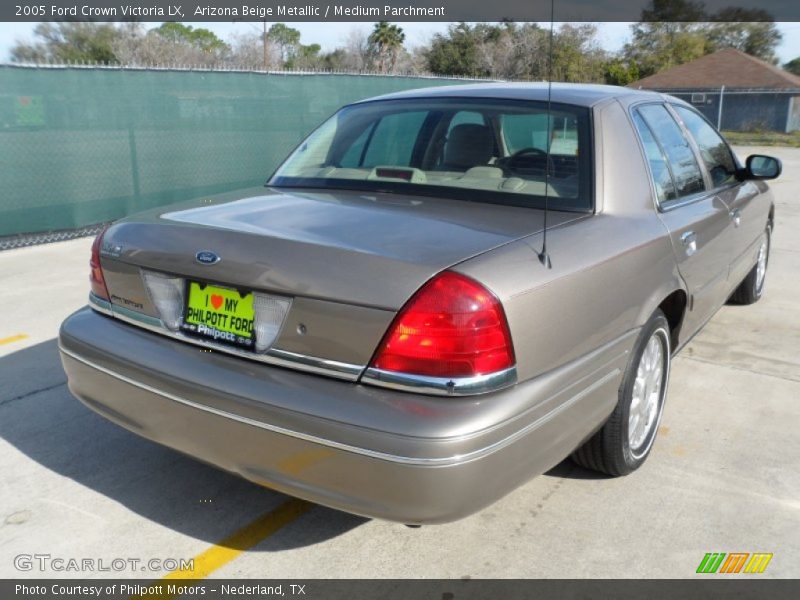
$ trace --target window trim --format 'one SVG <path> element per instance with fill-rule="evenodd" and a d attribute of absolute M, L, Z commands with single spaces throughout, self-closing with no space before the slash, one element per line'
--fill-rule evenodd
<path fill-rule="evenodd" d="M 628 105 L 628 119 L 638 143 L 641 154 L 644 160 L 649 177 L 652 197 L 656 210 L 660 213 L 665 213 L 692 204 L 709 197 L 712 191 L 708 189 L 709 181 L 702 158 L 697 156 L 697 149 L 692 137 L 688 138 L 689 144 L 702 175 L 706 189 L 674 200 L 667 201 L 663 203 L 659 201 L 653 172 L 641 137 L 634 121 L 634 114 L 640 107 L 652 105 L 663 106 L 674 120 L 673 112 L 669 109 L 667 101 L 655 101 L 649 100 Z M 652 129 L 645 119 L 640 115 L 646 125 L 651 132 L 656 143 L 664 156 L 668 157 L 657 137 L 652 133 Z M 682 132 L 686 135 L 683 123 L 676 119 L 676 123 Z M 666 164 L 675 185 L 671 166 L 667 157 Z"/>
<path fill-rule="evenodd" d="M 371 143 L 373 136 L 379 125 L 381 119 L 377 119 L 370 127 L 363 147 L 360 153 L 358 163 L 358 167 L 362 167 L 366 159 L 366 155 Z"/>
<path fill-rule="evenodd" d="M 655 135 L 650 125 L 644 118 L 638 110 L 632 111 L 631 118 L 632 124 L 636 135 L 639 141 L 648 171 L 655 202 L 657 206 L 673 202 L 678 202 L 681 198 L 676 198 L 672 200 L 667 200 L 663 204 L 659 198 L 658 190 L 652 166 L 647 153 L 647 149 L 635 121 L 637 115 L 650 134 L 659 150 L 670 177 L 674 191 L 677 195 L 677 188 L 672 167 L 668 156 L 661 143 Z M 649 104 L 657 104 L 655 103 L 646 103 Z"/>
<path fill-rule="evenodd" d="M 672 102 L 665 102 L 665 108 L 676 123 L 687 141 L 703 178 L 705 190 L 709 193 L 712 189 L 713 183 L 699 147 L 696 141 L 674 108 Z"/>
<path fill-rule="evenodd" d="M 676 108 L 679 107 L 692 112 L 698 116 L 710 126 L 713 131 L 717 133 L 727 149 L 733 160 L 734 166 L 737 170 L 742 168 L 737 156 L 733 151 L 728 142 L 724 137 L 705 116 L 693 107 L 673 102 L 666 102 L 668 109 L 675 118 L 688 137 L 695 153 L 698 159 L 706 181 L 706 188 L 709 193 L 723 191 L 735 187 L 741 183 L 734 174 L 734 180 L 725 184 L 714 187 L 713 180 L 703 157 L 699 145 L 681 117 Z"/>

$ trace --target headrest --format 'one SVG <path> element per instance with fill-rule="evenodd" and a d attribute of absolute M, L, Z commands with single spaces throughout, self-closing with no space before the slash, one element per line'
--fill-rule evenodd
<path fill-rule="evenodd" d="M 475 166 L 487 165 L 494 153 L 494 138 L 491 128 L 485 125 L 473 124 L 461 124 L 454 127 L 449 133 L 444 149 L 444 158 L 443 162 L 445 166 L 461 170 L 465 170 Z"/>

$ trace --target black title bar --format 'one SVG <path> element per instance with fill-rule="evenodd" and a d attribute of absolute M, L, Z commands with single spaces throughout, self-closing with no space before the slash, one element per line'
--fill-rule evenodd
<path fill-rule="evenodd" d="M 369 0 L 334 2 L 315 0 L 299 0 L 295 2 L 256 0 L 210 0 L 200 1 L 166 0 L 4 0 L 0 5 L 0 20 L 9 22 L 72 21 L 176 21 L 181 22 L 204 21 L 282 21 L 286 22 L 317 21 L 342 22 L 387 20 L 396 22 L 413 21 L 448 22 L 547 21 L 566 22 L 615 22 L 648 20 L 669 21 L 703 21 L 714 20 L 737 21 L 800 21 L 800 3 L 796 0 L 760 0 L 755 8 L 748 0 L 707 0 L 703 2 L 680 0 L 668 3 L 669 9 L 648 13 L 654 0 L 555 0 L 553 11 L 549 0 Z"/>
<path fill-rule="evenodd" d="M 156 581 L 77 579 L 0 580 L 0 597 L 6 600 L 34 599 L 39 600 L 81 600 L 91 598 L 107 600 L 130 600 L 180 597 L 185 600 L 214 600 L 234 598 L 269 600 L 276 598 L 299 600 L 472 600 L 500 599 L 507 600 L 607 600 L 670 600 L 679 599 L 726 600 L 733 598 L 740 600 L 781 600 L 799 597 L 800 580 L 777 580 L 716 578 L 712 576 L 704 579 L 680 580 L 384 580 L 165 580 Z"/>

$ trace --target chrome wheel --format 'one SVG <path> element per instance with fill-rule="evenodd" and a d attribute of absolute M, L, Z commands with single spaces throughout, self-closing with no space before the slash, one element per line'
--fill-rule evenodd
<path fill-rule="evenodd" d="M 657 329 L 650 337 L 640 357 L 632 392 L 628 421 L 628 443 L 633 456 L 638 457 L 646 453 L 654 437 L 655 429 L 659 421 L 665 388 L 666 372 L 668 365 L 668 339 L 663 329 Z"/>
<path fill-rule="evenodd" d="M 764 239 L 759 249 L 756 267 L 756 294 L 761 294 L 763 287 L 767 268 L 768 250 L 768 243 L 767 239 Z"/>
<path fill-rule="evenodd" d="M 573 460 L 581 466 L 615 476 L 626 475 L 636 470 L 646 461 L 657 435 L 666 400 L 670 368 L 671 344 L 670 324 L 661 309 L 656 309 L 642 327 L 630 353 L 618 391 L 616 406 L 602 427 L 579 447 L 572 455 Z"/>

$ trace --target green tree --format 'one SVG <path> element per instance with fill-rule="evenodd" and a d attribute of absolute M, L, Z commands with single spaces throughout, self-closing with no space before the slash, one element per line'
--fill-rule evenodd
<path fill-rule="evenodd" d="M 774 64 L 778 62 L 775 51 L 783 36 L 766 11 L 759 9 L 728 8 L 720 11 L 711 17 L 713 22 L 707 24 L 704 28 L 707 36 L 707 52 L 713 52 L 726 47 L 731 47 Z"/>
<path fill-rule="evenodd" d="M 470 34 L 471 41 L 476 47 L 476 64 L 474 70 L 474 76 L 514 79 L 526 79 L 531 70 L 535 70 L 540 53 L 538 49 L 543 48 L 544 32 L 535 24 L 525 24 L 521 25 L 511 22 L 504 22 L 499 24 L 479 23 L 472 28 Z"/>
<path fill-rule="evenodd" d="M 226 43 L 209 30 L 204 28 L 195 28 L 191 26 L 175 22 L 167 22 L 152 31 L 152 32 L 167 41 L 177 45 L 185 45 L 197 48 L 206 54 L 216 54 L 224 52 L 230 48 Z"/>
<path fill-rule="evenodd" d="M 45 61 L 65 63 L 72 62 L 103 63 L 114 63 L 118 62 L 113 46 L 118 36 L 118 30 L 113 24 L 88 22 L 62 22 L 58 23 L 41 23 L 36 26 L 33 33 L 36 40 L 32 43 L 17 43 L 11 50 L 12 61 L 21 62 L 40 62 Z"/>
<path fill-rule="evenodd" d="M 451 26 L 447 33 L 435 35 L 426 55 L 428 69 L 435 73 L 450 75 L 512 79 L 548 80 L 578 82 L 604 82 L 606 54 L 599 46 L 596 27 L 589 24 L 570 25 L 564 24 L 554 31 L 552 47 L 552 62 L 550 54 L 550 31 L 532 23 L 503 22 L 498 24 L 479 23 L 473 26 L 463 23 Z"/>
<path fill-rule="evenodd" d="M 641 76 L 645 77 L 657 72 L 698 58 L 707 53 L 706 38 L 698 22 L 706 18 L 702 4 L 691 0 L 652 0 L 650 5 L 642 11 L 641 22 L 631 25 L 632 39 L 623 49 L 623 57 L 627 62 L 636 64 Z"/>
<path fill-rule="evenodd" d="M 796 75 L 800 76 L 800 57 L 798 57 L 784 64 L 783 67 L 786 70 Z"/>
<path fill-rule="evenodd" d="M 310 44 L 308 45 L 298 44 L 295 49 L 293 56 L 287 62 L 285 66 L 288 68 L 301 69 L 316 69 L 325 68 L 325 60 L 320 56 L 321 46 L 318 44 Z"/>
<path fill-rule="evenodd" d="M 481 40 L 479 34 L 466 23 L 461 23 L 450 25 L 446 34 L 438 33 L 433 36 L 430 48 L 426 54 L 427 69 L 432 73 L 456 76 L 483 76 L 487 74 L 481 71 L 479 61 L 478 46 Z"/>
<path fill-rule="evenodd" d="M 337 48 L 332 51 L 320 56 L 320 64 L 321 68 L 329 70 L 343 70 L 349 68 L 347 52 L 344 48 Z"/>
<path fill-rule="evenodd" d="M 376 65 L 378 70 L 384 73 L 392 71 L 395 66 L 399 53 L 403 51 L 404 47 L 405 35 L 401 27 L 390 23 L 386 21 L 379 21 L 375 25 L 373 30 L 368 39 L 370 49 L 376 58 Z"/>
<path fill-rule="evenodd" d="M 706 40 L 705 36 L 692 24 L 681 23 L 677 28 L 674 23 L 655 22 L 632 25 L 633 32 L 632 41 L 625 45 L 622 56 L 628 61 L 635 64 L 642 77 L 648 76 L 660 71 L 697 59 L 707 53 Z"/>
<path fill-rule="evenodd" d="M 693 22 L 698 22 L 703 20 L 705 16 L 705 12 L 703 6 L 703 2 L 691 0 L 651 0 L 650 6 L 642 10 L 641 21 L 650 23 L 659 22 L 679 28 Z"/>
<path fill-rule="evenodd" d="M 581 24 L 577 25 L 563 24 L 554 35 L 552 69 L 550 76 L 551 80 L 569 82 L 604 82 L 606 56 L 596 40 L 597 28 L 590 24 Z"/>
<path fill-rule="evenodd" d="M 268 40 L 275 44 L 279 52 L 281 62 L 285 66 L 295 58 L 299 49 L 301 34 L 299 30 L 288 26 L 283 23 L 276 23 L 270 27 L 267 33 Z"/>
<path fill-rule="evenodd" d="M 616 58 L 608 61 L 605 66 L 605 82 L 612 85 L 626 86 L 635 81 L 641 78 L 638 67 L 636 63 L 626 61 L 620 58 Z"/>
<path fill-rule="evenodd" d="M 712 15 L 706 14 L 701 3 L 690 0 L 653 0 L 647 9 L 642 10 L 641 22 L 632 26 L 632 39 L 624 48 L 621 58 L 636 65 L 642 77 L 679 65 L 724 48 L 732 47 L 767 61 L 776 62 L 775 51 L 782 37 L 768 13 L 760 9 L 726 8 Z"/>

